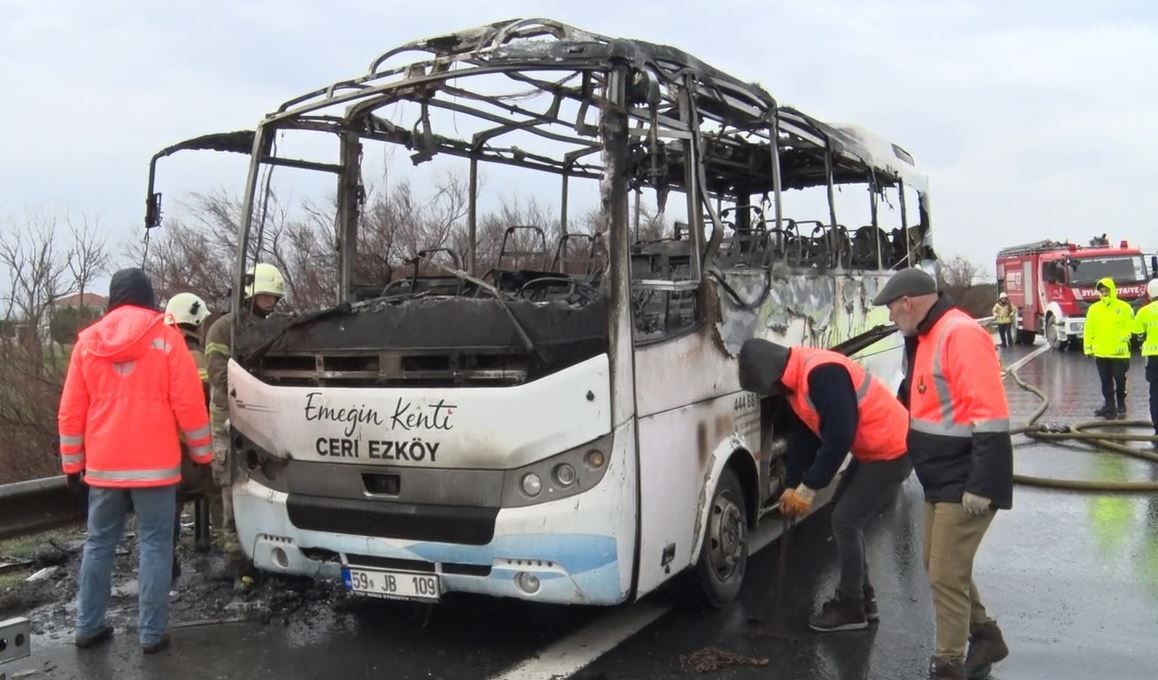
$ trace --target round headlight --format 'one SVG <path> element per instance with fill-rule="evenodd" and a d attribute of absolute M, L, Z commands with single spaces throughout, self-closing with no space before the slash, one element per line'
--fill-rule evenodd
<path fill-rule="evenodd" d="M 542 482 L 540 477 L 534 473 L 528 473 L 521 479 L 521 487 L 523 492 L 527 495 L 533 497 L 538 495 L 542 489 Z"/>
<path fill-rule="evenodd" d="M 585 462 L 590 468 L 597 469 L 601 468 L 605 463 L 605 457 L 603 452 L 597 449 L 593 449 L 588 451 L 585 457 Z"/>
<path fill-rule="evenodd" d="M 569 487 L 576 481 L 576 470 L 569 464 L 565 463 L 561 463 L 554 468 L 553 474 L 556 481 L 561 487 Z"/>

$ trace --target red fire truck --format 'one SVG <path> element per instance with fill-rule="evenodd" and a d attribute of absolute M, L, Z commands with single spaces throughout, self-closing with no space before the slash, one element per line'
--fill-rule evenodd
<path fill-rule="evenodd" d="M 1114 248 L 1104 235 L 1083 246 L 1069 242 L 1043 241 L 1014 246 L 999 251 L 996 258 L 996 274 L 999 290 L 1006 292 L 1017 313 L 1015 322 L 1016 340 L 1022 344 L 1033 344 L 1036 335 L 1043 334 L 1051 347 L 1058 349 L 1081 345 L 1086 311 L 1098 298 L 1095 288 L 1098 279 L 1109 277 L 1114 280 L 1120 298 L 1130 303 L 1136 310 L 1146 302 L 1145 289 L 1148 280 L 1158 275 L 1158 258 L 1151 255 L 1148 262 L 1142 251 L 1124 241 Z"/>

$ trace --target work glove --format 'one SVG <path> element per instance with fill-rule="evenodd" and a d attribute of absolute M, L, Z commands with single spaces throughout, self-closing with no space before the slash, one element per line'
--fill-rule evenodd
<path fill-rule="evenodd" d="M 66 486 L 70 492 L 76 495 L 81 496 L 85 494 L 87 485 L 84 482 L 82 473 L 70 473 L 66 475 Z"/>
<path fill-rule="evenodd" d="M 787 518 L 794 519 L 802 517 L 810 511 L 815 495 L 815 491 L 800 483 L 795 489 L 788 489 L 782 495 L 778 504 L 781 514 Z"/>
<path fill-rule="evenodd" d="M 984 497 L 967 492 L 964 492 L 962 500 L 962 504 L 966 512 L 973 517 L 982 517 L 990 510 L 991 499 Z"/>

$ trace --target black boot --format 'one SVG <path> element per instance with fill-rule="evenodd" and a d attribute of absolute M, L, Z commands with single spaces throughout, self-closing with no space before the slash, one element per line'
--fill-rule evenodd
<path fill-rule="evenodd" d="M 1123 420 L 1127 419 L 1127 408 L 1125 404 L 1118 404 L 1116 411 L 1116 418 L 1119 420 Z"/>
<path fill-rule="evenodd" d="M 875 596 L 875 590 L 870 586 L 866 586 L 863 592 L 864 596 L 864 606 L 866 618 L 869 622 L 878 622 L 880 618 L 878 605 Z"/>
<path fill-rule="evenodd" d="M 834 632 L 841 631 L 862 630 L 868 627 L 868 622 L 863 601 L 846 601 L 837 596 L 823 604 L 821 610 L 812 616 L 809 620 L 809 627 L 813 630 L 819 632 Z"/>
<path fill-rule="evenodd" d="M 1007 658 L 1009 651 L 1000 629 L 994 620 L 978 626 L 971 627 L 968 652 L 965 661 L 965 669 L 968 680 L 981 680 L 988 677 L 992 664 Z"/>
<path fill-rule="evenodd" d="M 967 680 L 964 664 L 960 659 L 945 659 L 937 657 L 932 657 L 929 670 L 928 680 Z"/>
<path fill-rule="evenodd" d="M 1116 408 L 1111 404 L 1107 404 L 1094 411 L 1094 416 L 1104 418 L 1113 418 L 1116 414 Z"/>

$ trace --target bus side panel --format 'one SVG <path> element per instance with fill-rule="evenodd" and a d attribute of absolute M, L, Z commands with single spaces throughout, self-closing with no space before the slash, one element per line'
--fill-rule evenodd
<path fill-rule="evenodd" d="M 700 530 L 697 510 L 705 501 L 707 475 L 718 466 L 713 455 L 721 441 L 731 438 L 756 451 L 759 424 L 757 419 L 738 417 L 737 399 L 743 397 L 737 386 L 735 363 L 717 348 L 705 331 L 635 351 L 637 408 L 639 412 L 640 480 L 641 495 L 640 520 L 641 540 L 638 595 L 645 594 L 695 561 L 695 542 Z M 746 406 L 742 412 L 756 412 Z"/>

